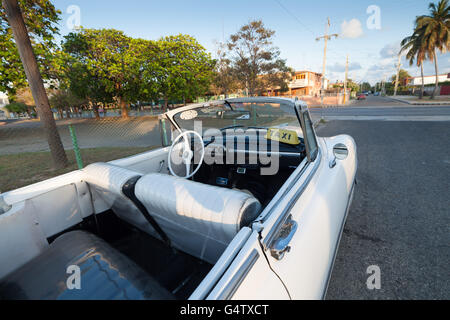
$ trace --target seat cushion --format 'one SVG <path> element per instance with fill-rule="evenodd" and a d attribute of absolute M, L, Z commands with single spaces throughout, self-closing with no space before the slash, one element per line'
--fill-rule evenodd
<path fill-rule="evenodd" d="M 154 300 L 173 299 L 173 296 L 132 261 L 104 241 L 92 234 L 82 231 L 74 231 L 65 234 L 56 239 L 44 253 L 29 262 L 0 281 L 0 299 L 23 300 L 29 299 L 38 300 L 71 300 L 76 299 L 91 300 L 132 299 L 130 300 L 150 299 Z M 68 289 L 66 282 L 73 272 L 67 274 L 67 268 L 72 265 L 79 266 L 81 275 L 80 280 L 81 289 Z"/>
<path fill-rule="evenodd" d="M 155 219 L 171 240 L 174 246 L 188 253 L 211 263 L 215 263 L 227 246 L 243 226 L 247 225 L 257 218 L 261 208 L 259 201 L 251 195 L 243 192 L 209 185 L 167 175 L 153 173 L 144 176 L 137 182 L 135 192 L 136 196 L 146 207 L 148 211 Z"/>

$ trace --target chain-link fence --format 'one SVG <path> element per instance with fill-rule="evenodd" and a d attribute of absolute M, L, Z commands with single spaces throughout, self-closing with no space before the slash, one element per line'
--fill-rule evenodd
<path fill-rule="evenodd" d="M 162 146 L 160 123 L 156 114 L 141 113 L 131 114 L 130 118 L 124 119 L 111 113 L 99 119 L 84 117 L 76 117 L 68 119 L 56 120 L 57 128 L 69 161 L 69 167 L 59 170 L 53 170 L 52 160 L 45 132 L 38 119 L 14 119 L 0 120 L 0 193 L 11 190 L 37 182 L 77 169 L 81 166 L 85 166 L 91 163 L 109 161 L 144 152 Z M 79 157 L 76 156 L 76 144 L 79 148 Z"/>

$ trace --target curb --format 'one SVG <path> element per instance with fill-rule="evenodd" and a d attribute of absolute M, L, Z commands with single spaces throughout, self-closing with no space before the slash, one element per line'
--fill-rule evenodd
<path fill-rule="evenodd" d="M 352 106 L 352 104 L 349 104 L 345 105 L 327 105 L 323 106 L 324 109 L 329 108 L 335 108 L 344 107 L 348 107 Z M 323 107 L 319 105 L 314 105 L 312 106 L 308 105 L 308 108 L 314 109 L 318 109 Z"/>
<path fill-rule="evenodd" d="M 389 97 L 384 97 L 386 98 L 395 101 L 400 102 L 411 105 L 431 106 L 442 105 L 446 106 L 450 105 L 450 102 L 431 102 L 427 103 L 415 102 L 411 102 L 406 100 Z"/>

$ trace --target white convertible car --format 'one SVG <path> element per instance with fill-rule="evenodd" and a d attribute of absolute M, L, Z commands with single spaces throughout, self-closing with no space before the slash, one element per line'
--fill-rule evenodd
<path fill-rule="evenodd" d="M 325 138 L 317 137 L 306 105 L 300 100 L 275 98 L 242 98 L 191 105 L 167 112 L 161 119 L 163 147 L 155 150 L 107 163 L 96 163 L 79 170 L 0 195 L 0 299 L 221 299 L 321 299 L 325 297 L 341 235 L 352 198 L 357 167 L 356 145 L 348 134 Z"/>

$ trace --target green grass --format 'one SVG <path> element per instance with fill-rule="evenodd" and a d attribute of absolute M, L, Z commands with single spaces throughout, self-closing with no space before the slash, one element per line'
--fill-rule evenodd
<path fill-rule="evenodd" d="M 0 192 L 10 191 L 24 186 L 38 182 L 78 169 L 73 150 L 65 150 L 69 160 L 69 166 L 63 169 L 57 170 L 52 169 L 52 160 L 49 152 L 40 152 L 24 153 L 9 155 L 0 155 Z M 129 148 L 103 148 L 81 149 L 81 154 L 84 166 L 97 162 L 104 162 L 119 159 L 154 149 L 151 147 L 131 147 Z"/>

